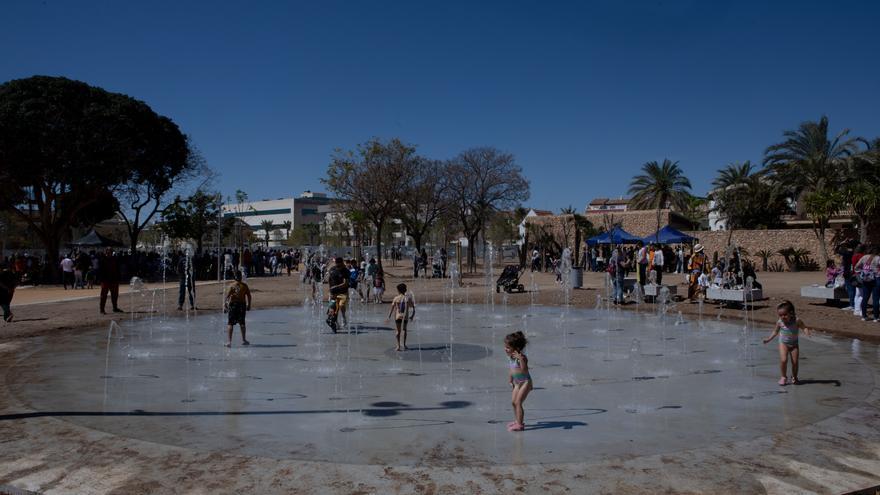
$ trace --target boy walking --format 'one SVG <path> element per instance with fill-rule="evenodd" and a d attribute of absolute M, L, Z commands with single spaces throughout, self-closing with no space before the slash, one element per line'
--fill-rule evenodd
<path fill-rule="evenodd" d="M 225 303 L 228 313 L 227 333 L 228 337 L 225 347 L 231 347 L 233 330 L 236 323 L 240 326 L 242 338 L 242 345 L 250 345 L 246 338 L 246 312 L 250 310 L 252 300 L 248 285 L 242 282 L 242 271 L 236 270 L 234 274 L 235 281 L 230 286 L 227 290 L 225 297 Z"/>

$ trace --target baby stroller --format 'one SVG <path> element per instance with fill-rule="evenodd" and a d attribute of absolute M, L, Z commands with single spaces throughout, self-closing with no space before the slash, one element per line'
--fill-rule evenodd
<path fill-rule="evenodd" d="M 496 283 L 496 292 L 500 293 L 501 289 L 503 288 L 505 292 L 509 293 L 518 292 L 524 292 L 524 286 L 518 282 L 519 280 L 521 272 L 519 265 L 507 265 L 498 279 Z"/>
<path fill-rule="evenodd" d="M 432 278 L 441 278 L 443 277 L 442 270 L 442 261 L 438 259 L 432 262 Z"/>

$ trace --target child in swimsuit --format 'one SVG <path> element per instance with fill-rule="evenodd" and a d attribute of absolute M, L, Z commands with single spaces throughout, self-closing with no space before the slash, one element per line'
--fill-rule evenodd
<path fill-rule="evenodd" d="M 789 384 L 799 385 L 798 376 L 799 347 L 798 342 L 799 331 L 803 330 L 808 337 L 812 331 L 796 316 L 794 305 L 789 301 L 784 301 L 777 306 L 778 320 L 772 334 L 762 341 L 766 344 L 779 335 L 779 348 L 781 377 L 778 384 L 782 386 Z M 792 366 L 792 378 L 787 380 L 787 364 L 790 355 Z"/>
<path fill-rule="evenodd" d="M 509 359 L 509 382 L 512 387 L 512 403 L 515 419 L 507 425 L 509 431 L 524 431 L 524 414 L 523 403 L 533 387 L 528 367 L 528 359 L 522 351 L 527 344 L 527 340 L 523 332 L 519 331 L 508 335 L 504 338 L 505 351 Z"/>
<path fill-rule="evenodd" d="M 388 317 L 390 319 L 393 314 L 396 327 L 396 351 L 408 350 L 406 345 L 407 333 L 407 321 L 413 321 L 415 314 L 415 305 L 412 297 L 407 292 L 407 285 L 402 283 L 397 285 L 398 294 L 392 301 Z"/>

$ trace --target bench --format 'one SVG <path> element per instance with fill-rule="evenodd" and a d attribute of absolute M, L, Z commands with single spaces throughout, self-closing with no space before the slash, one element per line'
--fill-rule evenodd
<path fill-rule="evenodd" d="M 653 284 L 648 284 L 644 286 L 644 296 L 655 297 L 659 295 L 661 285 Z M 677 295 L 677 285 L 664 285 L 667 287 L 668 291 L 670 297 Z"/>
<path fill-rule="evenodd" d="M 822 285 L 813 285 L 811 286 L 805 286 L 801 287 L 801 297 L 807 298 L 824 299 L 828 303 L 841 300 L 848 300 L 848 294 L 845 287 L 829 288 Z"/>
<path fill-rule="evenodd" d="M 763 299 L 762 289 L 754 288 L 749 295 L 745 289 L 725 289 L 718 287 L 710 287 L 706 289 L 706 299 L 718 301 L 733 302 L 753 302 L 757 300 Z"/>

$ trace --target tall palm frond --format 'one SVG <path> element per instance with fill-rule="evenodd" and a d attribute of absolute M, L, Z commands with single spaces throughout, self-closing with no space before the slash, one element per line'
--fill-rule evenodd
<path fill-rule="evenodd" d="M 661 228 L 660 213 L 663 208 L 673 207 L 681 211 L 686 209 L 690 196 L 691 183 L 680 168 L 677 163 L 665 158 L 662 163 L 651 161 L 644 164 L 642 168 L 642 174 L 634 177 L 631 182 L 628 193 L 631 197 L 631 202 L 634 208 L 651 209 L 657 209 L 657 231 Z"/>
<path fill-rule="evenodd" d="M 768 147 L 765 152 L 764 164 L 768 172 L 780 182 L 790 186 L 795 197 L 805 192 L 813 192 L 837 187 L 846 179 L 845 168 L 847 160 L 858 152 L 861 139 L 848 137 L 850 129 L 842 129 L 834 138 L 829 138 L 827 117 L 823 116 L 816 122 L 809 121 L 801 123 L 797 130 L 788 130 L 783 133 L 785 140 Z"/>

